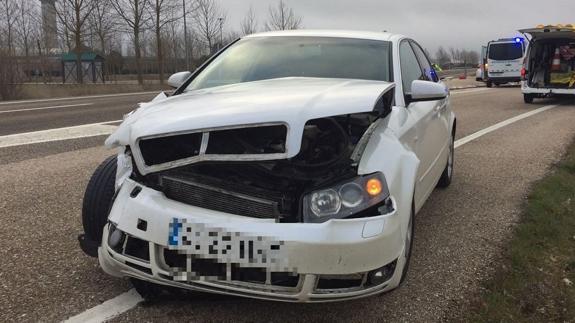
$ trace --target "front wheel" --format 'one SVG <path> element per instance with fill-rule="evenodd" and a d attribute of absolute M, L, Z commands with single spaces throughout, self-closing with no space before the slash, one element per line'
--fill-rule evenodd
<path fill-rule="evenodd" d="M 450 186 L 452 179 L 453 175 L 454 161 L 454 135 L 451 135 L 449 150 L 448 160 L 444 170 L 441 176 L 437 186 L 441 188 L 445 188 L 449 186 Z"/>
<path fill-rule="evenodd" d="M 108 219 L 108 215 L 112 205 L 115 193 L 115 184 L 117 164 L 117 159 L 115 155 L 107 159 L 98 166 L 89 181 L 84 196 L 82 210 L 82 222 L 84 233 L 78 237 L 82 250 L 87 254 L 93 257 L 97 257 L 97 250 L 101 243 L 103 231 Z"/>
<path fill-rule="evenodd" d="M 412 207 L 409 221 L 408 226 L 406 233 L 404 251 L 404 258 L 405 264 L 403 268 L 402 273 L 400 280 L 400 286 L 406 280 L 412 252 L 413 245 L 414 229 L 414 207 L 412 202 Z"/>
<path fill-rule="evenodd" d="M 533 103 L 534 99 L 534 95 L 532 94 L 524 94 L 524 102 L 528 104 L 529 104 Z"/>
<path fill-rule="evenodd" d="M 488 88 L 492 88 L 493 84 L 491 81 L 487 81 L 486 84 L 486 85 Z"/>

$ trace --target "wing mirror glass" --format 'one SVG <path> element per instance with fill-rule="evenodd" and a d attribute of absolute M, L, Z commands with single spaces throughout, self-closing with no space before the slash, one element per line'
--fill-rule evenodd
<path fill-rule="evenodd" d="M 449 89 L 442 83 L 437 83 L 429 81 L 417 80 L 413 80 L 411 88 L 410 102 L 427 101 L 433 101 L 445 99 L 449 93 Z"/>
<path fill-rule="evenodd" d="M 185 72 L 179 72 L 174 74 L 169 77 L 167 82 L 169 86 L 175 88 L 179 88 L 192 74 L 192 73 L 188 71 L 183 71 Z"/>

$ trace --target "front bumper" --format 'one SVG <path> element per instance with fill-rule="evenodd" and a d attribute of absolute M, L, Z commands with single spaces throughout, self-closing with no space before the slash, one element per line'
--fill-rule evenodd
<path fill-rule="evenodd" d="M 126 180 L 119 192 L 109 217 L 110 222 L 127 237 L 143 245 L 145 256 L 125 252 L 126 241 L 123 248 L 109 245 L 110 225 L 105 228 L 99 258 L 102 268 L 111 275 L 122 277 L 132 277 L 160 284 L 200 291 L 282 301 L 307 302 L 316 302 L 349 299 L 372 295 L 395 288 L 398 284 L 404 264 L 403 255 L 404 242 L 397 210 L 378 217 L 346 220 L 332 220 L 321 224 L 301 223 L 276 223 L 272 220 L 244 217 L 203 209 L 169 200 L 160 192 L 141 186 L 131 180 Z M 260 251 L 254 250 L 253 255 L 246 259 L 228 254 L 224 255 L 213 250 L 213 246 L 203 246 L 197 250 L 175 245 L 173 232 L 174 223 L 188 223 L 189 233 L 194 227 L 198 237 L 210 237 L 221 246 L 224 240 L 211 234 L 228 235 L 246 242 L 253 241 L 256 246 L 278 244 L 282 247 L 272 252 L 266 261 L 266 250 L 261 257 Z M 201 274 L 190 266 L 193 261 L 205 262 L 225 268 L 224 273 L 205 274 L 205 267 Z M 261 270 L 265 273 L 265 280 L 233 278 L 230 267 L 240 271 Z M 389 273 L 385 280 L 372 283 L 370 274 L 383 266 Z M 276 284 L 270 277 L 276 274 L 290 276 L 293 284 Z M 178 268 L 166 257 L 175 255 L 183 260 Z M 134 197 L 130 196 L 137 186 L 142 190 Z M 238 250 L 230 248 L 230 254 Z M 358 284 L 347 284 L 353 280 Z M 337 281 L 335 285 L 326 283 Z"/>

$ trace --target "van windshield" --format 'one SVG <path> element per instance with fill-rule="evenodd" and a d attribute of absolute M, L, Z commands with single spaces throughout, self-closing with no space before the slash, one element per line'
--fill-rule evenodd
<path fill-rule="evenodd" d="M 521 58 L 523 56 L 523 52 L 522 43 L 511 42 L 509 43 L 501 43 L 491 44 L 489 47 L 489 59 L 496 60 L 513 60 Z"/>
<path fill-rule="evenodd" d="M 303 77 L 336 78 L 390 81 L 391 70 L 390 65 L 391 46 L 389 42 L 372 40 L 320 37 L 267 37 L 247 38 L 239 41 L 224 52 L 206 67 L 189 85 L 186 90 L 192 90 L 239 83 L 278 78 L 291 77 Z"/>

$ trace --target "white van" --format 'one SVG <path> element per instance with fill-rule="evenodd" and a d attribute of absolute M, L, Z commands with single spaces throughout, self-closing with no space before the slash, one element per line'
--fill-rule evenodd
<path fill-rule="evenodd" d="M 521 69 L 526 46 L 523 38 L 517 37 L 518 38 L 501 39 L 489 42 L 487 48 L 487 79 L 486 81 L 487 87 L 492 87 L 493 84 L 498 85 L 513 82 L 521 82 Z"/>
<path fill-rule="evenodd" d="M 540 26 L 535 28 L 519 30 L 528 37 L 530 44 L 529 49 L 526 55 L 522 71 L 522 91 L 524 95 L 524 100 L 527 104 L 533 102 L 534 98 L 539 98 L 557 95 L 575 95 L 575 25 Z"/>

